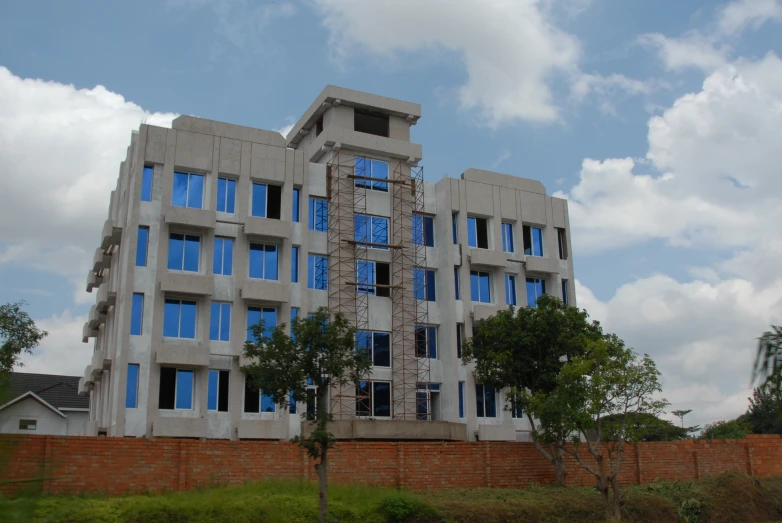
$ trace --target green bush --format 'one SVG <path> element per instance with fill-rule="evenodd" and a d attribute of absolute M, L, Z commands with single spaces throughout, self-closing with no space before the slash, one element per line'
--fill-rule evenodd
<path fill-rule="evenodd" d="M 426 515 L 431 515 L 434 511 L 419 499 L 400 493 L 396 493 L 387 496 L 382 499 L 378 507 L 377 511 L 391 523 L 399 523 L 403 522 Z"/>
<path fill-rule="evenodd" d="M 705 504 L 694 498 L 690 498 L 683 501 L 677 510 L 677 515 L 682 523 L 699 523 L 701 520 L 701 516 L 704 515 L 705 509 Z"/>

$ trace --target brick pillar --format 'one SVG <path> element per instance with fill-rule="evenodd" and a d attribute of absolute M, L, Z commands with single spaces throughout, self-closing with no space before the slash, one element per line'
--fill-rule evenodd
<path fill-rule="evenodd" d="M 491 487 L 491 465 L 490 461 L 491 457 L 491 442 L 483 442 L 484 448 L 484 486 Z"/>
<path fill-rule="evenodd" d="M 43 477 L 42 484 L 42 492 L 47 495 L 51 493 L 51 483 L 50 478 L 53 470 L 52 455 L 52 436 L 46 435 L 44 438 L 44 456 L 41 471 Z"/>
<path fill-rule="evenodd" d="M 637 484 L 641 485 L 643 480 L 642 469 L 642 463 L 640 455 L 641 451 L 641 446 L 637 443 L 633 446 L 635 447 L 637 475 Z"/>
<path fill-rule="evenodd" d="M 179 440 L 179 466 L 178 489 L 180 491 L 186 490 L 187 486 L 187 451 L 186 444 L 187 444 L 185 440 Z"/>

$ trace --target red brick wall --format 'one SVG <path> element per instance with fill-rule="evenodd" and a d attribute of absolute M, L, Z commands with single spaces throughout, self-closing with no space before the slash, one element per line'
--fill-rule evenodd
<path fill-rule="evenodd" d="M 11 496 L 30 483 L 7 483 L 40 477 L 43 491 L 51 494 L 100 492 L 109 494 L 172 491 L 266 479 L 315 480 L 315 472 L 304 451 L 294 444 L 274 441 L 238 441 L 39 436 L 1 436 L 0 441 L 0 479 L 5 484 L 0 490 Z M 498 442 L 372 442 L 341 442 L 330 453 L 330 481 L 428 489 L 460 487 L 524 487 L 531 483 L 552 483 L 555 470 L 537 451 L 532 443 Z M 644 483 L 659 479 L 696 479 L 727 471 L 739 471 L 761 476 L 782 476 L 782 439 L 778 436 L 749 436 L 744 440 L 686 441 L 630 445 L 626 447 L 620 477 L 623 484 Z M 567 456 L 568 484 L 592 486 L 595 480 L 572 457 Z"/>

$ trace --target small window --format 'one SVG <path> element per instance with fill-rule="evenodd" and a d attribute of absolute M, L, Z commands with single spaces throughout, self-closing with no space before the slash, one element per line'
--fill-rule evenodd
<path fill-rule="evenodd" d="M 254 278 L 274 281 L 278 280 L 278 246 L 274 245 L 267 245 L 251 243 L 249 254 L 249 277 Z"/>
<path fill-rule="evenodd" d="M 210 340 L 217 341 L 230 341 L 231 307 L 231 303 L 212 302 L 210 312 Z"/>
<path fill-rule="evenodd" d="M 428 247 L 434 247 L 434 224 L 433 217 L 414 214 L 412 218 L 413 220 L 413 242 L 417 245 L 424 245 Z"/>
<path fill-rule="evenodd" d="M 457 358 L 462 358 L 462 348 L 464 328 L 464 323 L 456 323 L 456 340 Z"/>
<path fill-rule="evenodd" d="M 356 417 L 377 417 L 386 418 L 391 416 L 391 383 L 379 381 L 360 381 L 356 389 Z"/>
<path fill-rule="evenodd" d="M 293 188 L 292 205 L 292 222 L 297 223 L 300 221 L 300 188 Z"/>
<path fill-rule="evenodd" d="M 487 219 L 468 216 L 467 220 L 468 226 L 468 246 L 470 247 L 487 249 L 489 248 L 488 237 L 488 223 Z"/>
<path fill-rule="evenodd" d="M 516 281 L 514 275 L 506 274 L 505 277 L 505 284 L 506 304 L 514 306 L 517 304 L 516 299 Z"/>
<path fill-rule="evenodd" d="M 430 269 L 414 268 L 413 271 L 414 295 L 416 300 L 436 301 L 435 271 Z"/>
<path fill-rule="evenodd" d="M 493 386 L 489 385 L 476 384 L 476 403 L 477 417 L 482 418 L 496 418 L 496 393 Z"/>
<path fill-rule="evenodd" d="M 139 226 L 138 231 L 136 258 L 136 266 L 145 267 L 147 266 L 147 260 L 149 232 L 149 226 Z"/>
<path fill-rule="evenodd" d="M 568 258 L 567 243 L 566 232 L 564 228 L 557 228 L 558 246 L 560 259 L 565 260 L 569 259 Z"/>
<path fill-rule="evenodd" d="M 299 246 L 292 246 L 291 251 L 291 283 L 298 283 L 299 267 Z"/>
<path fill-rule="evenodd" d="M 214 241 L 213 274 L 231 276 L 232 274 L 232 261 L 234 240 L 231 238 L 227 238 L 215 237 Z"/>
<path fill-rule="evenodd" d="M 207 410 L 211 411 L 228 412 L 229 376 L 229 371 L 225 370 L 218 370 L 210 369 L 208 375 L 208 379 Z"/>
<path fill-rule="evenodd" d="M 151 201 L 151 197 L 153 178 L 153 174 L 154 170 L 152 166 L 145 166 L 143 170 L 141 192 L 141 201 Z"/>
<path fill-rule="evenodd" d="M 168 367 L 161 367 L 160 372 L 159 405 L 158 409 L 165 410 L 193 410 L 194 386 L 194 371 L 186 369 L 179 369 Z"/>
<path fill-rule="evenodd" d="M 316 133 L 316 137 L 323 132 L 323 116 L 321 115 L 319 119 L 317 121 L 315 127 Z"/>
<path fill-rule="evenodd" d="M 196 316 L 197 306 L 195 301 L 191 301 L 172 299 L 166 299 L 164 307 L 164 316 L 163 337 L 190 339 L 194 339 L 196 330 Z"/>
<path fill-rule="evenodd" d="M 361 247 L 374 248 L 384 250 L 388 250 L 389 238 L 388 234 L 389 230 L 389 219 L 384 217 L 371 216 L 358 214 L 354 215 L 354 241 Z"/>
<path fill-rule="evenodd" d="M 564 278 L 561 282 L 562 292 L 562 300 L 565 305 L 569 304 L 569 281 L 565 279 Z"/>
<path fill-rule="evenodd" d="M 355 157 L 355 186 L 374 190 L 388 192 L 388 183 L 383 180 L 388 180 L 389 176 L 389 166 L 388 162 L 360 157 Z"/>
<path fill-rule="evenodd" d="M 457 213 L 453 213 L 452 216 L 452 229 L 453 243 L 454 245 L 458 244 L 458 217 Z"/>
<path fill-rule="evenodd" d="M 389 137 L 389 115 L 369 111 L 360 109 L 354 109 L 354 130 L 358 132 L 370 134 L 385 137 Z"/>
<path fill-rule="evenodd" d="M 37 430 L 37 420 L 31 419 L 21 419 L 19 422 L 19 430 L 25 430 L 32 431 Z"/>
<path fill-rule="evenodd" d="M 245 378 L 245 390 L 244 413 L 272 413 L 276 412 L 276 405 L 271 395 L 268 394 L 254 386 L 249 378 Z"/>
<path fill-rule="evenodd" d="M 538 298 L 546 293 L 546 284 L 545 280 L 536 278 L 526 278 L 527 304 L 530 307 L 536 307 L 536 303 Z"/>
<path fill-rule="evenodd" d="M 490 276 L 488 272 L 470 271 L 471 299 L 474 302 L 487 303 L 491 303 Z"/>
<path fill-rule="evenodd" d="M 263 320 L 264 328 L 264 335 L 269 337 L 277 325 L 277 309 L 272 307 L 248 307 L 247 318 L 247 335 L 246 340 L 257 343 L 259 340 L 254 335 L 252 328 Z"/>
<path fill-rule="evenodd" d="M 511 399 L 511 414 L 513 419 L 523 419 L 523 411 L 521 407 L 521 406 L 516 403 L 515 399 Z"/>
<path fill-rule="evenodd" d="M 357 345 L 357 349 L 364 352 L 368 355 L 374 366 L 383 367 L 391 367 L 390 344 L 390 333 L 382 332 L 358 331 L 356 335 Z"/>
<path fill-rule="evenodd" d="M 253 183 L 252 194 L 252 207 L 251 212 L 252 216 L 270 219 L 280 219 L 281 211 L 281 192 L 282 188 L 280 186 L 257 183 Z"/>
<path fill-rule="evenodd" d="M 138 392 L 139 370 L 139 364 L 128 364 L 127 372 L 126 393 L 126 397 L 125 408 L 138 408 Z"/>
<path fill-rule="evenodd" d="M 204 176 L 199 174 L 176 172 L 175 171 L 172 196 L 172 206 L 195 208 L 199 209 L 203 208 L 203 198 Z"/>
<path fill-rule="evenodd" d="M 377 297 L 390 297 L 391 293 L 391 285 L 390 264 L 383 262 L 375 262 L 376 292 Z"/>
<path fill-rule="evenodd" d="M 143 330 L 143 317 L 144 295 L 143 293 L 133 293 L 132 300 L 130 335 L 141 335 Z"/>
<path fill-rule="evenodd" d="M 427 357 L 433 359 L 437 359 L 437 330 L 436 326 L 431 326 L 417 325 L 415 328 L 415 336 L 416 356 L 420 358 Z"/>
<path fill-rule="evenodd" d="M 459 418 L 465 418 L 464 411 L 464 382 L 459 380 L 458 385 L 458 389 L 459 411 Z"/>
<path fill-rule="evenodd" d="M 523 229 L 524 251 L 525 255 L 536 256 L 544 256 L 542 234 L 542 230 L 541 228 L 524 225 Z"/>
<path fill-rule="evenodd" d="M 169 234 L 169 244 L 167 268 L 170 270 L 194 272 L 199 272 L 200 248 L 200 237 L 195 235 L 188 235 L 176 233 Z"/>
<path fill-rule="evenodd" d="M 308 288 L 316 290 L 328 290 L 328 256 L 310 254 L 308 257 Z"/>
<path fill-rule="evenodd" d="M 216 210 L 220 212 L 224 212 L 233 214 L 235 211 L 236 180 L 220 177 L 218 179 Z"/>
<path fill-rule="evenodd" d="M 308 229 L 312 231 L 325 232 L 328 230 L 328 201 L 322 198 L 310 197 L 309 204 Z"/>
<path fill-rule="evenodd" d="M 460 293 L 459 271 L 459 267 L 458 266 L 454 266 L 454 276 L 455 296 L 455 300 L 461 300 Z"/>
<path fill-rule="evenodd" d="M 504 252 L 513 253 L 514 251 L 513 231 L 513 227 L 511 223 L 502 223 L 502 247 Z"/>

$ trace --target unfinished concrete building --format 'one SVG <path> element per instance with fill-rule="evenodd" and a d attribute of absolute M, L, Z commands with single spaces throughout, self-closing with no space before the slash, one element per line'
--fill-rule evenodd
<path fill-rule="evenodd" d="M 528 440 L 530 427 L 523 413 L 506 409 L 503 391 L 476 383 L 472 368 L 461 364 L 461 345 L 474 323 L 509 305 L 533 306 L 537 297 L 546 292 L 575 305 L 567 202 L 547 195 L 539 181 L 475 169 L 434 183 L 423 181 L 422 145 L 410 142 L 410 129 L 422 115 L 420 105 L 328 85 L 287 135 L 187 116 L 176 118 L 171 129 L 142 125 L 133 135 L 87 279 L 87 290 L 98 295 L 83 331 L 83 341 L 94 345 L 93 356 L 80 383 L 80 393 L 90 395 L 90 416 L 84 430 L 87 435 L 245 439 L 287 439 L 298 434 L 314 399 L 287 410 L 259 391 L 248 389 L 240 369 L 248 327 L 262 319 L 272 326 L 323 307 L 346 314 L 358 329 L 357 344 L 369 352 L 373 363 L 370 378 L 356 386 L 329 391 L 338 438 Z"/>

